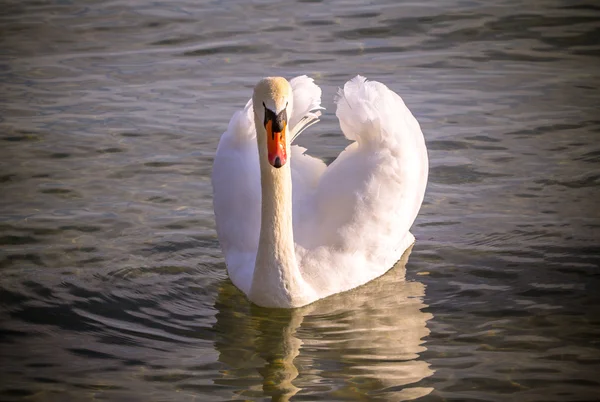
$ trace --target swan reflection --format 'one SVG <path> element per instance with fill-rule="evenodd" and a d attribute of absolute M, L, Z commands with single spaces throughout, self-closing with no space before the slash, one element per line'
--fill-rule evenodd
<path fill-rule="evenodd" d="M 228 281 L 222 284 L 216 304 L 219 313 L 214 328 L 217 335 L 216 344 L 220 360 L 229 367 L 215 383 L 243 388 L 237 393 L 247 397 L 271 396 L 273 401 L 286 401 L 305 387 L 308 395 L 317 388 L 320 394 L 328 393 L 332 399 L 353 399 L 367 395 L 383 400 L 411 400 L 431 393 L 431 388 L 411 386 L 434 373 L 427 363 L 418 357 L 425 350 L 423 338 L 430 333 L 425 324 L 433 316 L 423 311 L 424 285 L 418 282 L 405 282 L 405 265 L 411 250 L 409 249 L 393 269 L 383 276 L 357 289 L 333 296 L 302 308 L 292 310 L 266 309 L 253 305 Z"/>

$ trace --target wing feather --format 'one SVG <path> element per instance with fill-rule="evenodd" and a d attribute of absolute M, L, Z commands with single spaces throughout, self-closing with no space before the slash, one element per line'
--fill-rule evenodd
<path fill-rule="evenodd" d="M 346 84 L 338 93 L 336 114 L 345 137 L 353 141 L 324 172 L 316 191 L 317 214 L 323 236 L 322 243 L 344 250 L 363 250 L 369 254 L 380 254 L 399 241 L 410 229 L 422 202 L 427 181 L 428 164 L 425 144 L 419 124 L 399 96 L 380 83 L 367 80 L 363 77 L 358 76 Z"/>
<path fill-rule="evenodd" d="M 260 224 L 260 174 L 251 102 L 241 111 L 236 112 L 230 121 L 227 131 L 221 136 L 214 160 L 212 175 L 212 182 L 214 195 L 213 202 L 218 236 L 226 258 L 231 249 L 240 252 L 255 252 L 257 248 Z"/>

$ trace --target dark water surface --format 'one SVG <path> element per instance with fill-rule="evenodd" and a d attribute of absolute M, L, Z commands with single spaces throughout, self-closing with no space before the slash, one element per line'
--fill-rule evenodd
<path fill-rule="evenodd" d="M 1 1 L 0 26 L 0 400 L 69 401 L 107 400 L 118 401 L 324 400 L 523 401 L 600 401 L 600 95 L 600 6 L 592 1 L 440 1 L 428 2 L 296 1 L 54 1 Z M 410 257 L 385 276 L 361 288 L 295 311 L 273 311 L 251 306 L 227 278 L 215 232 L 209 176 L 217 142 L 233 112 L 245 104 L 257 79 L 266 75 L 311 75 L 323 89 L 324 118 L 298 141 L 313 154 L 331 161 L 345 145 L 334 114 L 334 91 L 357 73 L 383 82 L 402 96 L 422 125 L 430 153 L 430 181 L 424 205 L 413 230 L 417 240 Z"/>

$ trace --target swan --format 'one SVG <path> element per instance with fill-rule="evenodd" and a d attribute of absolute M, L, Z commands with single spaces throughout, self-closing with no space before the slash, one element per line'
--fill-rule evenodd
<path fill-rule="evenodd" d="M 267 77 L 258 82 L 251 98 L 243 109 L 234 114 L 219 141 L 212 170 L 213 202 L 217 233 L 230 279 L 253 303 L 263 307 L 294 308 L 307 305 L 319 299 L 360 286 L 382 275 L 396 263 L 415 239 L 409 231 L 422 203 L 428 179 L 428 161 L 426 145 L 419 124 L 400 97 L 383 84 L 358 76 L 349 81 L 338 92 L 336 113 L 344 136 L 351 142 L 328 167 L 323 161 L 305 154 L 306 149 L 290 143 L 304 130 L 319 120 L 321 107 L 321 89 L 308 76 L 300 76 L 288 81 L 281 77 Z"/>

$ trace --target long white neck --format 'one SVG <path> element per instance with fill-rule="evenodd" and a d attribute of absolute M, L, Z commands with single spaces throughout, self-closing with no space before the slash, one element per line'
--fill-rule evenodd
<path fill-rule="evenodd" d="M 259 139 L 258 143 L 261 174 L 262 202 L 261 217 L 261 225 L 259 243 L 249 298 L 255 303 L 265 307 L 295 307 L 306 304 L 306 292 L 308 288 L 301 275 L 297 264 L 294 245 L 292 218 L 292 189 L 290 160 L 278 169 L 271 166 L 267 158 L 267 145 Z M 257 123 L 257 136 L 262 136 L 261 127 Z"/>

